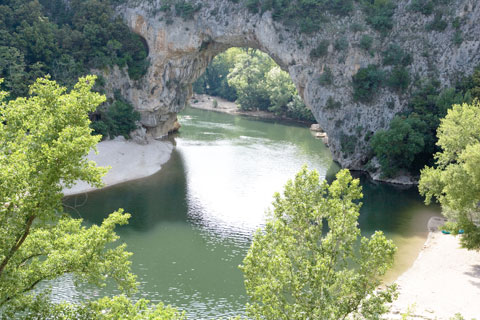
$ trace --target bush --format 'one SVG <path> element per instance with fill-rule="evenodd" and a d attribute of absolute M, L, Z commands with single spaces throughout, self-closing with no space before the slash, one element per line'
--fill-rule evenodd
<path fill-rule="evenodd" d="M 325 39 L 321 41 L 316 48 L 312 49 L 312 50 L 310 53 L 310 57 L 315 58 L 323 57 L 323 56 L 327 55 L 328 51 L 328 47 L 330 42 L 327 40 Z"/>
<path fill-rule="evenodd" d="M 405 91 L 408 87 L 410 83 L 410 76 L 408 71 L 405 67 L 401 66 L 396 66 L 390 73 L 387 83 L 390 87 L 398 91 Z"/>
<path fill-rule="evenodd" d="M 333 82 L 333 75 L 330 68 L 326 67 L 325 67 L 324 71 L 320 76 L 318 80 L 319 84 L 322 85 L 331 85 Z"/>
<path fill-rule="evenodd" d="M 349 44 L 346 38 L 344 37 L 340 37 L 335 40 L 334 46 L 335 50 L 339 51 L 343 51 L 347 49 Z"/>
<path fill-rule="evenodd" d="M 367 35 L 363 35 L 361 39 L 359 44 L 361 48 L 367 51 L 370 50 L 373 43 L 373 39 L 371 36 Z"/>
<path fill-rule="evenodd" d="M 434 17 L 433 21 L 429 23 L 426 27 L 427 30 L 430 31 L 436 31 L 441 32 L 445 30 L 448 25 L 448 23 L 441 17 L 443 17 L 442 13 L 437 12 Z"/>
<path fill-rule="evenodd" d="M 380 163 L 382 170 L 382 174 L 386 177 L 393 177 L 401 168 L 410 168 L 415 158 L 416 154 L 420 153 L 424 149 L 425 143 L 423 134 L 427 129 L 427 125 L 417 117 L 412 117 L 404 118 L 396 116 L 391 122 L 389 130 L 378 130 L 369 142 Z"/>
<path fill-rule="evenodd" d="M 376 30 L 382 33 L 386 33 L 387 31 L 391 30 L 393 26 L 393 22 L 392 17 L 396 8 L 396 6 L 393 1 L 389 0 L 378 1 L 362 0 L 362 4 L 365 12 L 367 16 L 366 21 Z"/>
<path fill-rule="evenodd" d="M 342 132 L 340 138 L 341 149 L 345 156 L 346 155 L 353 154 L 355 151 L 356 146 L 358 138 L 354 135 L 349 135 Z"/>
<path fill-rule="evenodd" d="M 334 100 L 335 99 L 331 96 L 327 99 L 326 103 L 325 108 L 331 110 L 336 109 L 340 109 L 342 106 L 341 102 Z"/>
<path fill-rule="evenodd" d="M 372 100 L 377 90 L 381 87 L 382 83 L 385 78 L 384 72 L 375 65 L 369 65 L 368 67 L 359 69 L 359 70 L 353 77 L 353 87 L 354 91 L 353 96 L 355 100 L 364 102 L 368 102 Z"/>
<path fill-rule="evenodd" d="M 434 5 L 432 1 L 433 0 L 412 0 L 410 5 L 409 8 L 410 10 L 415 12 L 419 12 L 425 15 L 429 15 L 433 13 Z"/>
<path fill-rule="evenodd" d="M 140 114 L 124 99 L 117 94 L 116 99 L 112 104 L 107 106 L 103 109 L 97 110 L 97 119 L 92 122 L 91 126 L 94 130 L 94 134 L 99 134 L 105 137 L 109 136 L 111 138 L 118 136 L 123 136 L 128 139 L 130 132 L 137 128 L 136 122 L 140 120 Z"/>
<path fill-rule="evenodd" d="M 383 55 L 383 64 L 386 65 L 398 65 L 407 66 L 411 64 L 413 60 L 411 54 L 406 52 L 403 48 L 396 44 L 390 44 L 388 48 L 382 53 Z"/>

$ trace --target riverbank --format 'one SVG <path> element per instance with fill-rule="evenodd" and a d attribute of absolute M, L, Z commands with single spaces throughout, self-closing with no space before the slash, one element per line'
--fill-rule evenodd
<path fill-rule="evenodd" d="M 92 151 L 88 154 L 88 159 L 96 162 L 98 166 L 110 166 L 111 168 L 108 173 L 104 176 L 103 181 L 106 187 L 132 180 L 143 178 L 151 175 L 159 171 L 162 165 L 167 162 L 170 157 L 173 147 L 172 143 L 165 141 L 161 141 L 149 139 L 147 145 L 141 145 L 134 142 L 125 140 L 123 137 L 118 137 L 113 140 L 103 141 L 97 144 L 98 154 Z M 97 189 L 81 181 L 71 188 L 63 190 L 65 196 L 77 194 L 92 191 Z"/>
<path fill-rule="evenodd" d="M 282 116 L 278 116 L 273 113 L 264 111 L 243 111 L 239 109 L 236 103 L 229 101 L 219 97 L 215 97 L 204 94 L 194 94 L 190 101 L 190 106 L 193 108 L 230 114 L 235 115 L 240 115 L 255 118 L 269 120 L 278 120 L 286 122 L 299 124 L 307 127 L 316 122 L 303 121 L 287 117 Z"/>
<path fill-rule="evenodd" d="M 458 312 L 466 319 L 479 318 L 480 312 L 480 258 L 480 252 L 466 250 L 460 247 L 459 236 L 445 235 L 436 229 L 444 222 L 442 218 L 434 217 L 428 222 L 429 235 L 418 257 L 411 268 L 401 275 L 397 280 L 399 297 L 392 305 L 391 313 L 387 319 L 402 319 L 401 315 L 410 309 L 410 315 L 408 319 L 450 319 Z"/>

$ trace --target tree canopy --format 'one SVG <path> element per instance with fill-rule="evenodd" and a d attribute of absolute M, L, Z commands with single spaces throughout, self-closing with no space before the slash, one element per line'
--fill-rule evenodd
<path fill-rule="evenodd" d="M 193 85 L 195 92 L 200 94 L 204 93 L 221 97 L 230 101 L 235 101 L 241 110 L 259 110 L 272 112 L 279 116 L 286 116 L 293 119 L 308 121 L 314 121 L 313 114 L 302 101 L 288 73 L 282 70 L 267 54 L 257 50 L 240 48 L 231 48 L 214 58 L 204 73 Z"/>
<path fill-rule="evenodd" d="M 454 105 L 452 109 L 448 111 L 447 116 L 442 120 L 437 132 L 438 140 L 437 144 L 442 150 L 435 154 L 436 167 L 427 167 L 421 171 L 421 177 L 419 185 L 420 193 L 425 196 L 427 204 L 435 197 L 442 206 L 443 213 L 457 224 L 456 230 L 465 229 L 465 235 L 461 239 L 463 246 L 470 249 L 480 249 L 480 123 L 480 102 L 476 100 L 471 104 Z"/>
<path fill-rule="evenodd" d="M 107 298 L 96 301 L 87 301 L 81 305 L 63 304 L 53 305 L 49 300 L 48 289 L 38 289 L 39 284 L 67 274 L 73 275 L 77 283 L 87 282 L 102 287 L 109 281 L 116 283 L 121 292 L 128 294 L 136 290 L 136 278 L 130 271 L 130 253 L 126 251 L 126 244 L 117 244 L 118 236 L 114 233 L 115 226 L 126 224 L 130 215 L 120 210 L 111 214 L 98 226 L 84 227 L 81 219 L 75 219 L 64 213 L 62 205 L 63 187 L 68 187 L 78 180 L 83 180 L 95 186 L 102 186 L 101 178 L 107 169 L 98 167 L 85 157 L 98 142 L 100 137 L 91 135 L 88 114 L 104 101 L 105 97 L 91 91 L 96 77 L 89 76 L 81 79 L 70 92 L 49 79 L 38 79 L 30 88 L 31 96 L 0 103 L 0 191 L 0 308 L 3 319 L 10 319 L 19 314 L 30 315 L 34 318 L 79 319 L 120 319 L 114 315 L 125 314 L 124 319 L 133 319 L 133 310 L 143 311 L 146 316 L 134 319 L 178 319 L 181 315 L 160 305 L 156 308 L 145 310 L 147 304 L 144 300 L 132 305 L 127 297 Z M 147 317 L 164 311 L 172 317 Z M 3 101 L 7 94 L 1 91 L 0 97 Z M 95 316 L 92 310 L 100 311 Z"/>
<path fill-rule="evenodd" d="M 362 194 L 358 179 L 353 179 L 348 170 L 341 170 L 332 184 L 325 182 L 320 183 L 318 172 L 314 171 L 309 172 L 305 166 L 296 176 L 294 180 L 288 181 L 282 194 L 274 194 L 273 211 L 263 230 L 257 231 L 242 267 L 245 279 L 245 285 L 250 302 L 247 306 L 247 314 L 255 319 L 343 319 L 348 315 L 360 315 L 369 319 L 378 317 L 387 310 L 384 303 L 392 300 L 395 295 L 395 286 L 388 287 L 384 292 L 375 290 L 380 283 L 380 278 L 393 263 L 393 257 L 396 249 L 392 241 L 386 239 L 382 232 L 377 232 L 369 238 L 361 237 L 357 224 Z"/>
<path fill-rule="evenodd" d="M 131 79 L 139 79 L 145 73 L 148 66 L 147 49 L 140 37 L 132 32 L 120 17 L 116 16 L 111 6 L 112 0 L 74 0 L 67 2 L 59 0 L 7 0 L 0 3 L 0 77 L 6 79 L 0 89 L 9 90 L 11 99 L 27 95 L 29 86 L 37 78 L 48 74 L 62 85 L 73 86 L 80 75 L 90 73 L 92 68 L 103 68 L 117 65 L 122 68 L 126 66 Z"/>

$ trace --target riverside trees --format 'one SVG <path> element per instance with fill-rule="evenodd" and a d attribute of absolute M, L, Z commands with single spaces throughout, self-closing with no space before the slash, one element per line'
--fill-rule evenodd
<path fill-rule="evenodd" d="M 480 102 L 476 100 L 470 104 L 456 104 L 448 112 L 447 116 L 442 120 L 437 133 L 438 140 L 437 144 L 442 150 L 435 154 L 436 167 L 427 167 L 422 170 L 419 185 L 420 193 L 426 197 L 426 202 L 429 203 L 435 196 L 442 206 L 443 213 L 456 224 L 455 230 L 464 229 L 466 234 L 461 238 L 462 245 L 469 249 L 480 249 L 480 210 Z"/>
<path fill-rule="evenodd" d="M 117 244 L 118 237 L 114 231 L 116 225 L 126 224 L 130 215 L 120 210 L 111 214 L 100 226 L 83 227 L 81 219 L 75 219 L 63 213 L 62 202 L 62 188 L 70 186 L 77 180 L 82 180 L 96 186 L 102 185 L 101 178 L 107 169 L 96 167 L 95 163 L 84 158 L 99 140 L 99 136 L 92 136 L 88 114 L 104 101 L 105 97 L 91 91 L 96 77 L 89 76 L 81 79 L 68 94 L 66 89 L 47 79 L 38 79 L 30 88 L 31 96 L 0 103 L 0 314 L 5 320 L 20 316 L 35 319 L 178 319 L 182 317 L 175 310 L 161 305 L 150 309 L 143 299 L 133 305 L 125 296 L 88 301 L 81 305 L 67 304 L 51 304 L 47 290 L 38 288 L 39 284 L 69 274 L 75 278 L 76 283 L 87 282 L 102 287 L 109 281 L 116 283 L 121 291 L 128 294 L 136 290 L 136 278 L 130 271 L 130 253 L 126 251 L 125 244 Z M 0 101 L 7 95 L 1 92 Z"/>
<path fill-rule="evenodd" d="M 357 202 L 362 196 L 359 180 L 352 178 L 348 170 L 341 170 L 332 184 L 319 182 L 318 171 L 309 172 L 305 167 L 296 176 L 294 180 L 287 182 L 283 194 L 274 194 L 273 212 L 264 229 L 257 232 L 241 268 L 244 272 L 246 289 L 251 302 L 246 306 L 248 315 L 256 319 L 344 319 L 347 315 L 360 316 L 369 319 L 376 318 L 387 310 L 383 303 L 391 301 L 395 295 L 395 286 L 388 287 L 385 291 L 375 291 L 380 283 L 379 277 L 391 266 L 396 248 L 391 240 L 387 240 L 381 231 L 368 238 L 362 237 L 358 243 L 360 232 L 357 226 L 357 220 L 361 204 Z M 328 228 L 323 228 L 323 222 L 327 222 Z"/>

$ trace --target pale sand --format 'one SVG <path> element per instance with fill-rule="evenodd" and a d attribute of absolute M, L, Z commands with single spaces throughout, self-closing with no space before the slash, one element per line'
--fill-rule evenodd
<path fill-rule="evenodd" d="M 457 313 L 461 313 L 465 319 L 480 319 L 480 252 L 467 250 L 460 247 L 459 236 L 445 235 L 438 231 L 430 232 L 424 247 L 411 268 L 400 276 L 396 282 L 399 287 L 399 298 L 392 304 L 391 314 L 386 318 L 391 319 L 401 319 L 400 314 L 406 312 L 409 307 L 412 311 L 409 319 L 449 319 Z M 435 229 L 441 219 L 433 217 L 429 222 L 429 230 Z"/>
<path fill-rule="evenodd" d="M 110 166 L 111 168 L 103 179 L 105 186 L 106 187 L 128 181 L 146 177 L 158 172 L 163 164 L 167 162 L 170 157 L 173 147 L 172 143 L 165 141 L 161 141 L 150 139 L 148 144 L 142 145 L 117 137 L 115 140 L 103 141 L 97 145 L 98 155 L 91 151 L 87 158 L 96 162 L 98 166 Z M 71 188 L 63 190 L 65 196 L 77 194 L 92 191 L 97 189 L 81 181 Z"/>

